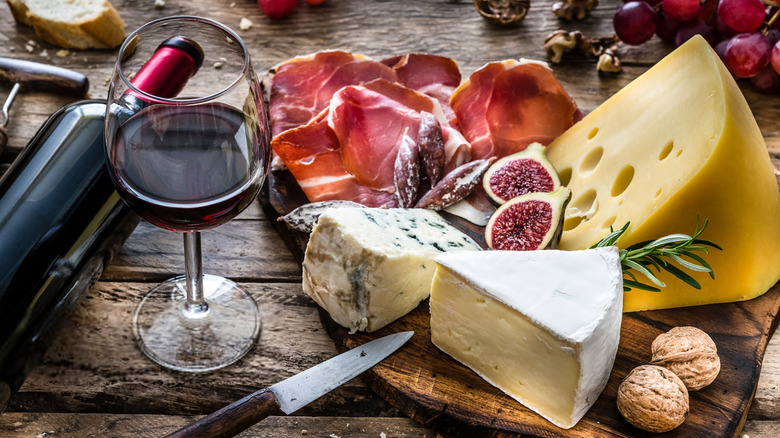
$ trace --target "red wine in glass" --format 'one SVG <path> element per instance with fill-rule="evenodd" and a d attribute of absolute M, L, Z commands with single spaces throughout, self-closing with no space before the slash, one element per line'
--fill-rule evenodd
<path fill-rule="evenodd" d="M 259 143 L 266 138 L 253 128 L 254 123 L 248 122 L 244 113 L 221 103 L 192 106 L 151 106 L 135 114 L 119 128 L 115 137 L 112 168 L 114 179 L 126 202 L 144 219 L 160 227 L 176 231 L 204 230 L 222 225 L 243 210 L 252 199 L 262 181 L 262 173 L 253 172 L 252 167 L 259 164 L 250 157 L 269 147 Z"/>

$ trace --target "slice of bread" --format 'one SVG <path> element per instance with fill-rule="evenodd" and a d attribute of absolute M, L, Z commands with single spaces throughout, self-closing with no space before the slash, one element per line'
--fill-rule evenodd
<path fill-rule="evenodd" d="M 34 28 L 38 37 L 52 44 L 65 48 L 85 49 L 90 48 L 113 48 L 121 44 L 125 37 L 125 24 L 117 12 L 107 0 L 6 0 L 15 19 Z"/>

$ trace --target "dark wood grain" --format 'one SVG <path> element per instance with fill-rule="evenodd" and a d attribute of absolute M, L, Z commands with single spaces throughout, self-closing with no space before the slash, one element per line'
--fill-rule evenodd
<path fill-rule="evenodd" d="M 370 387 L 396 407 L 414 419 L 456 436 L 467 437 L 498 437 L 516 433 L 538 436 L 556 435 L 583 438 L 595 436 L 628 437 L 641 432 L 622 419 L 615 402 L 618 384 L 634 367 L 651 362 L 650 345 L 656 336 L 676 326 L 696 326 L 709 333 L 717 345 L 722 363 L 721 373 L 712 385 L 691 394 L 691 414 L 683 424 L 667 435 L 679 437 L 702 436 L 737 437 L 740 433 L 755 392 L 767 343 L 780 321 L 780 283 L 759 298 L 743 302 L 624 314 L 618 353 L 607 387 L 595 404 L 575 427 L 564 431 L 523 406 L 435 347 L 430 340 L 430 317 L 427 299 L 410 313 L 377 332 L 349 334 L 348 330 L 336 324 L 324 310 L 320 311 L 321 319 L 341 352 L 390 333 L 412 330 L 417 334 L 410 342 L 412 346 L 396 353 L 391 363 L 377 366 L 367 373 Z M 270 190 L 280 192 L 268 194 L 265 210 L 270 217 L 283 215 L 307 201 L 290 177 L 279 172 L 271 175 Z M 307 236 L 281 224 L 277 227 L 301 262 Z"/>

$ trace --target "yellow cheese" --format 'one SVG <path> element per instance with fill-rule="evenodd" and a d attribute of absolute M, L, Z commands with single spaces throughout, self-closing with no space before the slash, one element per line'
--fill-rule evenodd
<path fill-rule="evenodd" d="M 674 233 L 693 233 L 698 216 L 711 222 L 702 237 L 722 245 L 723 251 L 712 250 L 705 257 L 713 267 L 715 280 L 703 273 L 692 274 L 702 284 L 702 290 L 696 290 L 665 272 L 659 277 L 668 285 L 659 293 L 632 290 L 625 294 L 624 312 L 746 300 L 764 294 L 780 277 L 780 197 L 772 166 L 761 133 L 739 88 L 718 57 L 701 37 L 694 37 L 611 98 L 549 145 L 547 155 L 560 174 L 562 182 L 572 190 L 572 199 L 567 209 L 560 249 L 585 249 L 607 234 L 611 225 L 618 228 L 630 221 L 629 229 L 618 243 L 620 247 Z"/>

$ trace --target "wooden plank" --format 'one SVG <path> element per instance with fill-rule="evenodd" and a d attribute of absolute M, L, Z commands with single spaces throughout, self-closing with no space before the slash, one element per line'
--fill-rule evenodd
<path fill-rule="evenodd" d="M 12 400 L 9 410 L 32 412 L 89 412 L 187 414 L 205 414 L 334 356 L 336 349 L 322 327 L 318 317 L 316 304 L 302 293 L 299 284 L 279 284 L 245 283 L 240 284 L 257 300 L 263 315 L 263 325 L 259 344 L 236 365 L 213 373 L 193 374 L 170 372 L 149 361 L 135 346 L 131 329 L 132 315 L 140 299 L 151 286 L 147 283 L 124 283 L 100 282 L 85 297 L 74 314 L 65 323 L 42 362 L 29 376 L 17 395 Z M 392 409 L 368 390 L 360 379 L 354 379 L 301 412 L 316 415 L 336 415 L 340 412 L 350 412 L 357 415 L 375 415 Z"/>
<path fill-rule="evenodd" d="M 248 280 L 261 281 L 300 281 L 300 266 L 288 251 L 279 251 L 283 246 L 281 239 L 274 231 L 267 220 L 234 220 L 220 227 L 202 233 L 202 245 L 204 272 L 217 274 L 238 281 Z M 181 234 L 161 229 L 143 221 L 136 229 L 103 274 L 103 279 L 109 281 L 161 281 L 184 273 L 183 243 Z"/>
<path fill-rule="evenodd" d="M 0 417 L 0 434 L 6 438 L 31 438 L 35 437 L 80 438 L 109 436 L 113 438 L 156 438 L 187 424 L 196 417 L 184 416 L 91 414 L 35 413 L 7 413 Z M 239 435 L 238 438 L 290 438 L 295 436 L 329 438 L 333 435 L 344 438 L 380 438 L 382 433 L 387 437 L 443 438 L 435 432 L 405 417 L 355 417 L 335 416 L 331 417 L 277 416 L 270 417 Z M 780 436 L 780 421 L 758 421 L 748 421 L 743 431 L 742 438 L 770 438 Z"/>
<path fill-rule="evenodd" d="M 194 417 L 153 415 L 128 415 L 36 413 L 28 414 L 9 413 L 0 417 L 0 435 L 6 438 L 31 438 L 35 437 L 78 438 L 109 436 L 113 438 L 155 438 L 171 432 L 189 423 Z M 392 417 L 384 418 L 336 416 L 331 417 L 278 416 L 270 417 L 239 435 L 238 438 L 289 438 L 294 436 L 309 437 L 379 438 L 383 434 L 388 437 L 401 437 L 434 438 L 438 435 L 433 431 L 407 418 Z"/>

